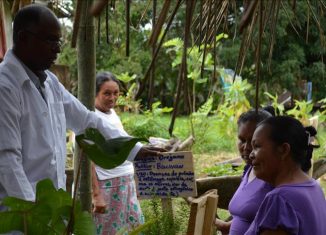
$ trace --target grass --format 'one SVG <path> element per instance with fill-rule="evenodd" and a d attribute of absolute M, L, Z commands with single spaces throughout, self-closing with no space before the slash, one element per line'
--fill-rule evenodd
<path fill-rule="evenodd" d="M 175 122 L 173 133 L 173 136 L 181 140 L 184 140 L 193 134 L 195 138 L 195 143 L 192 150 L 194 154 L 213 154 L 217 152 L 233 153 L 236 152 L 235 144 L 236 138 L 235 140 L 236 135 L 231 135 L 227 138 L 220 135 L 214 117 L 205 117 L 201 119 L 196 118 L 193 122 L 194 128 L 194 133 L 192 133 L 191 122 L 188 117 L 178 117 Z M 165 115 L 152 117 L 148 117 L 144 115 L 139 115 L 123 113 L 119 114 L 121 118 L 126 131 L 131 135 L 148 138 L 148 137 L 153 136 L 170 139 L 170 136 L 168 131 L 171 119 L 170 115 Z"/>

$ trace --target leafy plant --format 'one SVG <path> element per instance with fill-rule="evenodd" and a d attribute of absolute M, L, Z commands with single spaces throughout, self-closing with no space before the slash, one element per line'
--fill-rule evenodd
<path fill-rule="evenodd" d="M 119 106 L 123 106 L 125 112 L 126 111 L 130 111 L 138 114 L 141 106 L 141 101 L 135 99 L 137 93 L 138 87 L 136 82 L 130 83 L 130 82 L 135 80 L 137 76 L 136 74 L 131 75 L 127 72 L 117 75 L 118 80 L 122 81 L 127 87 L 127 91 L 126 95 L 120 95 L 117 101 L 117 105 Z"/>
<path fill-rule="evenodd" d="M 213 97 L 211 96 L 203 105 L 199 107 L 197 111 L 192 113 L 189 118 L 190 120 L 190 124 L 192 128 L 192 134 L 195 138 L 196 142 L 196 146 L 199 151 L 200 152 L 205 150 L 200 148 L 204 145 L 202 145 L 202 142 L 206 141 L 205 134 L 206 136 L 207 132 L 211 125 L 211 121 L 207 117 L 211 111 L 213 106 Z"/>
<path fill-rule="evenodd" d="M 278 101 L 278 96 L 277 94 L 274 96 L 271 94 L 267 92 L 264 92 L 264 94 L 272 100 L 272 104 L 271 104 L 277 114 L 282 115 L 284 114 L 284 111 L 285 109 L 283 104 L 279 104 Z"/>
<path fill-rule="evenodd" d="M 245 94 L 250 90 L 252 86 L 246 80 L 236 79 L 233 84 L 230 85 L 228 90 L 224 94 L 224 99 L 222 103 L 218 107 L 216 112 L 217 122 L 216 122 L 218 129 L 219 134 L 223 137 L 227 136 L 228 137 L 235 138 L 236 128 L 236 124 L 239 117 L 242 113 L 250 109 L 250 104 Z"/>
<path fill-rule="evenodd" d="M 125 83 L 126 84 L 131 81 L 135 80 L 137 76 L 136 74 L 133 74 L 131 77 L 128 72 L 124 72 L 126 73 L 122 73 L 118 75 L 117 76 L 118 80 L 119 80 Z"/>
<path fill-rule="evenodd" d="M 235 167 L 228 163 L 229 164 L 220 164 L 210 167 L 204 169 L 203 171 L 209 175 L 207 176 L 215 176 L 213 177 L 220 176 L 231 176 L 240 175 L 244 172 L 243 171 L 244 164 L 243 164 L 239 166 Z"/>
<path fill-rule="evenodd" d="M 36 189 L 36 198 L 35 202 L 27 201 L 12 197 L 8 197 L 3 200 L 3 205 L 9 208 L 9 210 L 0 213 L 0 219 L 1 223 L 0 230 L 0 234 L 12 231 L 20 231 L 26 234 L 40 235 L 49 234 L 53 235 L 58 234 L 66 234 L 67 230 L 66 225 L 72 215 L 74 223 L 72 232 L 77 235 L 87 235 L 94 234 L 95 228 L 90 214 L 82 211 L 78 202 L 73 210 L 72 201 L 70 194 L 61 189 L 57 190 L 55 189 L 51 180 L 47 179 L 38 182 Z"/>
<path fill-rule="evenodd" d="M 198 46 L 194 45 L 192 47 L 187 49 L 187 72 L 188 70 L 187 78 L 191 81 L 192 99 L 192 109 L 195 110 L 196 108 L 196 94 L 197 86 L 200 86 L 202 84 L 207 83 L 208 77 L 209 75 L 206 73 L 202 73 L 202 62 L 204 58 L 204 67 L 205 71 L 213 71 L 213 55 L 208 51 L 205 55 L 205 59 L 203 54 L 204 46 L 202 45 Z M 183 47 L 183 41 L 179 38 L 173 38 L 162 45 L 167 48 L 165 53 L 172 54 L 173 59 L 172 64 L 172 69 L 180 65 L 182 61 Z M 217 42 L 217 47 L 220 43 L 220 40 L 229 36 L 223 33 L 218 35 L 215 39 Z M 206 49 L 210 49 L 208 46 Z"/>
<path fill-rule="evenodd" d="M 307 101 L 303 100 L 304 101 L 295 100 L 295 105 L 292 109 L 287 111 L 286 113 L 301 121 L 303 125 L 307 126 L 308 124 L 309 126 L 309 120 L 312 116 L 313 104 L 311 101 Z"/>
<path fill-rule="evenodd" d="M 136 83 L 133 83 L 128 90 L 127 94 L 125 96 L 121 95 L 119 97 L 117 101 L 117 105 L 119 106 L 123 106 L 123 110 L 128 112 L 139 113 L 139 110 L 141 106 L 140 101 L 141 100 L 135 100 L 135 97 L 137 89 Z"/>
<path fill-rule="evenodd" d="M 181 198 L 172 199 L 172 202 L 174 205 L 178 205 L 173 208 L 173 214 L 168 211 L 162 209 L 161 200 L 158 198 L 153 198 L 149 200 L 143 200 L 141 206 L 145 215 L 147 215 L 145 219 L 147 222 L 141 227 L 134 230 L 131 234 L 137 234 L 141 231 L 143 235 L 159 235 L 163 234 L 165 235 L 186 234 L 186 231 L 188 223 L 189 213 L 190 209 L 185 200 Z M 137 231 L 137 233 L 133 232 Z"/>
<path fill-rule="evenodd" d="M 129 119 L 128 118 L 123 120 L 124 125 L 129 132 L 136 136 L 138 136 L 144 138 L 149 138 L 147 137 L 154 136 L 167 137 L 167 130 L 168 128 L 159 123 L 157 119 L 167 113 L 169 113 L 174 109 L 169 107 L 165 107 L 161 108 L 161 104 L 160 102 L 156 102 L 152 104 L 152 110 L 148 110 L 144 111 L 144 117 L 136 122 Z"/>

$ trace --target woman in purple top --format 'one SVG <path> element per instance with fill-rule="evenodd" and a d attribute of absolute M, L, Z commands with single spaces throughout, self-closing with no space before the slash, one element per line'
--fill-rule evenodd
<path fill-rule="evenodd" d="M 263 121 L 257 128 L 254 133 L 252 141 L 253 150 L 249 157 L 252 161 L 253 169 L 257 177 L 273 185 L 276 188 L 267 194 L 259 209 L 253 222 L 245 235 L 254 235 L 258 234 L 265 235 L 321 235 L 326 234 L 326 204 L 325 197 L 319 185 L 305 173 L 311 166 L 312 145 L 310 143 L 310 137 L 316 134 L 315 128 L 304 128 L 300 122 L 291 117 L 280 116 L 269 118 Z"/>
<path fill-rule="evenodd" d="M 272 115 L 264 110 L 259 110 L 258 113 L 254 110 L 249 111 L 244 113 L 239 117 L 238 124 L 238 149 L 241 156 L 246 164 L 243 178 L 239 187 L 230 202 L 229 206 L 229 210 L 232 216 L 232 221 L 226 222 L 218 219 L 214 222 L 217 227 L 223 234 L 238 235 L 242 235 L 246 232 L 254 218 L 261 202 L 262 202 L 267 192 L 272 190 L 271 186 L 263 181 L 256 178 L 252 170 L 251 161 L 248 157 L 252 150 L 251 143 L 252 137 L 258 123 Z"/>

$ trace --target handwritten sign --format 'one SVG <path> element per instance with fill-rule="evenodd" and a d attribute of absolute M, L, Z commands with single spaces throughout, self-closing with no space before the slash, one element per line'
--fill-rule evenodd
<path fill-rule="evenodd" d="M 194 172 L 193 163 L 193 157 L 191 152 L 177 152 L 173 153 L 164 153 L 160 156 L 147 157 L 143 159 L 134 161 L 135 173 L 135 177 L 137 188 L 137 193 L 140 198 L 150 198 L 154 197 L 163 198 L 196 196 L 197 192 Z"/>

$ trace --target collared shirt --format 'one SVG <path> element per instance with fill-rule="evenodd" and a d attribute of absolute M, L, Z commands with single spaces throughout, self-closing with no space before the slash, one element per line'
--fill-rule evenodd
<path fill-rule="evenodd" d="M 73 130 L 77 134 L 82 133 L 86 128 L 91 127 L 99 129 L 106 138 L 115 138 L 127 135 L 125 133 L 108 125 L 99 118 L 95 113 L 90 111 L 63 87 L 59 82 L 55 75 L 46 70 L 47 78 L 45 82 L 44 94 L 49 105 L 46 105 L 37 89 L 26 72 L 22 64 L 10 49 L 6 54 L 4 60 L 0 65 L 0 184 L 0 200 L 7 196 L 12 196 L 28 200 L 35 200 L 35 187 L 38 181 L 49 177 L 53 182 L 56 188 L 65 188 L 66 132 L 66 128 Z"/>
<path fill-rule="evenodd" d="M 39 77 L 34 73 L 23 63 L 17 58 L 17 59 L 21 64 L 25 70 L 28 76 L 40 93 L 45 102 L 46 102 L 46 98 L 44 94 L 45 92 L 45 87 L 44 83 L 46 79 L 47 76 L 45 72 L 43 73 L 42 74 L 42 84 Z"/>

